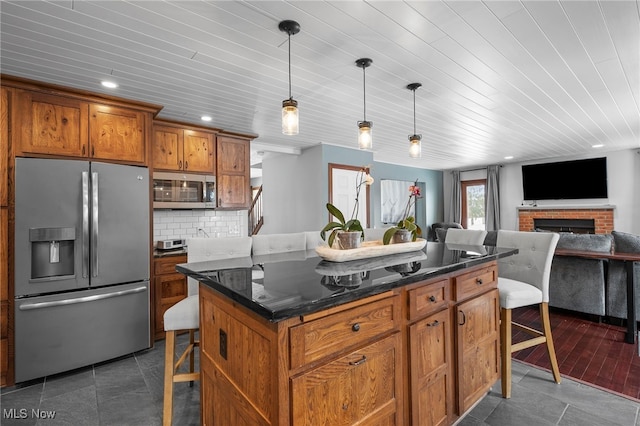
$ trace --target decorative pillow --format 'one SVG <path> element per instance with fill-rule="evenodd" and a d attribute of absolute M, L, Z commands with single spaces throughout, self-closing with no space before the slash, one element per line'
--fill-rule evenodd
<path fill-rule="evenodd" d="M 436 234 L 436 241 L 440 242 L 444 242 L 446 237 L 447 229 L 449 228 L 438 228 L 435 230 Z"/>
<path fill-rule="evenodd" d="M 640 253 L 640 236 L 628 233 L 616 231 L 612 231 L 614 242 L 615 252 L 632 253 Z"/>
<path fill-rule="evenodd" d="M 560 237 L 556 248 L 566 249 L 592 251 L 594 252 L 609 253 L 612 251 L 613 238 L 612 235 L 606 234 L 583 234 L 559 233 Z"/>
<path fill-rule="evenodd" d="M 497 236 L 498 231 L 488 231 L 483 243 L 483 245 L 488 246 L 496 246 Z"/>

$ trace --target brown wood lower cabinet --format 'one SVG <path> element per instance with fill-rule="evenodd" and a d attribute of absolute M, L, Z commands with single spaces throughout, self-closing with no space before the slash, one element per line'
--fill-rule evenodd
<path fill-rule="evenodd" d="M 497 267 L 495 261 L 478 266 L 403 287 L 322 311 L 274 322 L 268 320 L 205 285 L 200 285 L 202 424 L 210 426 L 243 425 L 451 425 L 497 381 L 499 362 L 497 323 L 498 314 Z"/>
<path fill-rule="evenodd" d="M 175 265 L 179 263 L 187 263 L 187 258 L 186 253 L 181 255 L 160 257 L 154 258 L 154 303 L 155 307 L 154 328 L 154 340 L 162 339 L 165 337 L 163 316 L 166 310 L 181 300 L 187 297 L 187 278 L 182 274 L 176 272 Z"/>

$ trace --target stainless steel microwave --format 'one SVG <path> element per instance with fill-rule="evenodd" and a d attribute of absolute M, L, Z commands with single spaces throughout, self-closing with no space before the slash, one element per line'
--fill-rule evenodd
<path fill-rule="evenodd" d="M 195 209 L 216 208 L 216 176 L 191 174 L 175 172 L 153 172 L 153 205 L 154 209 Z"/>

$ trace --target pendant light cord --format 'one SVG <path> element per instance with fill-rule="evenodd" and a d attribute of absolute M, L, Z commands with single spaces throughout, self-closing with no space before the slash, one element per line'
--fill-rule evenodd
<path fill-rule="evenodd" d="M 289 71 L 289 99 L 292 99 L 291 90 L 291 45 L 290 41 L 291 33 L 290 31 L 287 31 L 288 35 L 288 57 L 289 65 L 288 63 Z"/>
<path fill-rule="evenodd" d="M 413 93 L 413 123 L 414 131 L 413 133 L 415 136 L 416 132 L 416 117 L 415 98 L 415 94 L 416 90 L 414 88 Z"/>
<path fill-rule="evenodd" d="M 363 71 L 363 108 L 364 114 L 363 121 L 366 121 L 366 75 L 365 70 L 366 66 L 364 66 L 362 67 Z"/>

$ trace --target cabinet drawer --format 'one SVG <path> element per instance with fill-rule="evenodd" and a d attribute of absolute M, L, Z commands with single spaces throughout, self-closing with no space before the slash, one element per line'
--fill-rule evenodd
<path fill-rule="evenodd" d="M 156 275 L 172 274 L 176 272 L 175 265 L 181 263 L 187 263 L 187 255 L 178 255 L 176 256 L 171 256 L 154 259 L 154 271 Z"/>
<path fill-rule="evenodd" d="M 413 320 L 427 315 L 442 309 L 448 306 L 448 302 L 450 298 L 449 283 L 448 279 L 443 279 L 430 284 L 414 289 L 408 291 L 409 305 L 408 319 Z"/>
<path fill-rule="evenodd" d="M 399 303 L 399 298 L 396 296 L 360 306 L 297 326 L 292 327 L 289 332 L 290 344 L 291 368 L 293 369 L 328 356 L 333 356 L 361 345 L 371 339 L 375 337 L 391 331 L 397 327 L 400 314 Z"/>
<path fill-rule="evenodd" d="M 460 301 L 482 293 L 490 289 L 497 287 L 497 265 L 494 263 L 486 267 L 480 268 L 458 276 L 454 278 L 455 284 L 455 300 Z"/>

